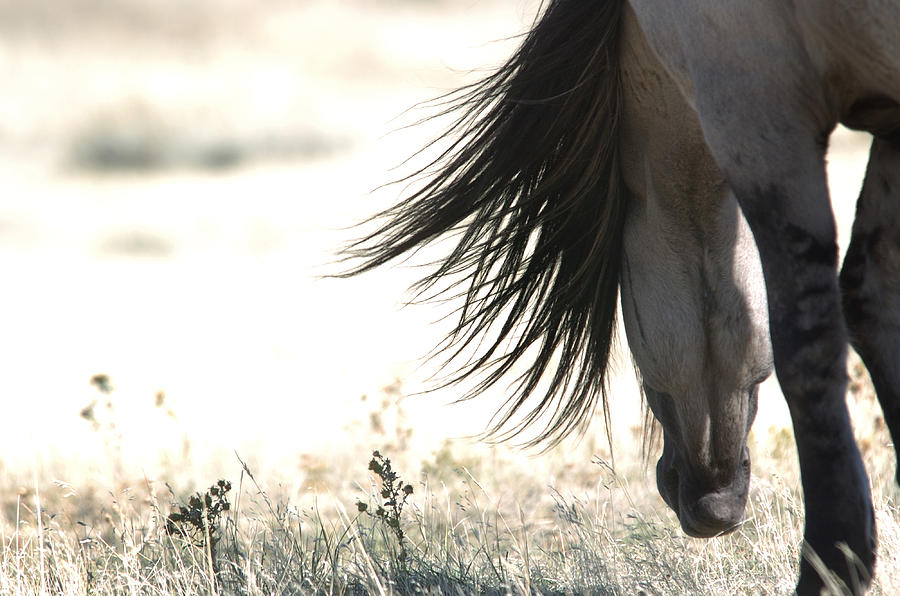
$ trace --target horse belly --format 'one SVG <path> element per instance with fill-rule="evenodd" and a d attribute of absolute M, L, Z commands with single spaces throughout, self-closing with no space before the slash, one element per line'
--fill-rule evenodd
<path fill-rule="evenodd" d="M 825 0 L 797 1 L 798 24 L 812 58 L 822 68 L 825 82 L 837 103 L 841 121 L 849 127 L 868 131 L 881 136 L 895 134 L 900 128 L 900 2 L 893 0 L 871 0 L 860 2 Z"/>

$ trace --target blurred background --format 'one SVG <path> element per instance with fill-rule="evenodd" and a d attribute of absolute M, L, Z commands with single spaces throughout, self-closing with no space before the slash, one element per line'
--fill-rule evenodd
<path fill-rule="evenodd" d="M 345 229 L 396 199 L 400 187 L 375 188 L 398 177 L 395 167 L 440 131 L 433 123 L 405 128 L 430 112 L 408 108 L 467 82 L 504 60 L 534 17 L 538 0 L 0 0 L 0 393 L 5 421 L 0 437 L 1 473 L 68 474 L 67 481 L 105 469 L 111 451 L 131 475 L 164 473 L 164 466 L 197 469 L 232 462 L 235 449 L 259 468 L 285 472 L 356 441 L 370 449 L 380 446 L 370 433 L 428 451 L 448 438 L 479 434 L 503 399 L 502 390 L 466 405 L 446 406 L 459 392 L 404 397 L 421 389 L 430 369 L 420 361 L 442 336 L 447 308 L 401 307 L 417 271 L 400 265 L 348 280 L 322 279 L 335 268 L 335 250 L 359 233 Z M 841 131 L 833 140 L 830 172 L 838 219 L 846 238 L 867 149 L 866 138 Z M 632 441 L 640 409 L 628 355 L 620 357 L 613 394 L 622 441 Z M 769 383 L 762 400 L 759 427 L 788 425 L 775 384 Z"/>

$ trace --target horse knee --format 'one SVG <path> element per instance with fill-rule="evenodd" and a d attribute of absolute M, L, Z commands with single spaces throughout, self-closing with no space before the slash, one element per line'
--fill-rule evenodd
<path fill-rule="evenodd" d="M 850 335 L 851 342 L 859 349 L 858 341 L 869 335 L 865 330 L 866 324 L 877 318 L 877 312 L 873 313 L 872 308 L 873 301 L 866 294 L 864 288 L 867 272 L 867 259 L 861 244 L 870 242 L 866 239 L 861 241 L 855 236 L 846 254 L 839 278 L 843 313 Z"/>
<path fill-rule="evenodd" d="M 804 401 L 809 399 L 820 400 L 822 395 L 832 393 L 843 395 L 847 377 L 846 369 L 847 335 L 838 305 L 828 308 L 823 308 L 814 318 L 816 323 L 804 325 L 802 321 L 783 321 L 780 325 L 772 327 L 773 353 L 777 377 L 784 393 L 790 402 Z"/>
<path fill-rule="evenodd" d="M 780 365 L 776 360 L 776 371 L 781 388 L 792 409 L 799 405 L 824 402 L 823 397 L 830 396 L 843 400 L 847 382 L 847 377 L 845 364 L 847 352 L 843 351 L 840 356 L 821 361 L 806 359 L 794 359 Z"/>
<path fill-rule="evenodd" d="M 843 314 L 850 332 L 853 345 L 862 354 L 867 352 L 871 354 L 896 348 L 894 337 L 900 329 L 900 241 L 897 236 L 900 231 L 900 211 L 897 207 L 895 197 L 900 187 L 900 145 L 877 138 L 873 143 L 866 178 L 858 203 L 851 241 L 840 274 Z"/>

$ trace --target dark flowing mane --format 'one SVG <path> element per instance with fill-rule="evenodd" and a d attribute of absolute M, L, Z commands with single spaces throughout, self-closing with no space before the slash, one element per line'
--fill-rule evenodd
<path fill-rule="evenodd" d="M 502 379 L 526 353 L 534 360 L 516 380 L 513 393 L 492 421 L 489 434 L 504 440 L 547 415 L 551 416 L 541 434 L 526 443 L 530 445 L 546 440 L 554 444 L 574 430 L 582 430 L 600 401 L 608 420 L 604 380 L 614 335 L 625 197 L 619 170 L 617 129 L 621 103 L 618 47 L 622 2 L 617 1 L 552 0 L 511 59 L 492 75 L 439 99 L 440 115 L 458 114 L 448 133 L 454 140 L 442 155 L 416 174 L 429 174 L 425 185 L 374 218 L 380 228 L 345 249 L 349 259 L 362 261 L 344 275 L 362 273 L 454 232 L 455 246 L 414 288 L 421 293 L 434 289 L 440 280 L 453 279 L 451 287 L 462 286 L 463 303 L 455 329 L 441 346 L 453 359 L 471 346 L 475 351 L 450 379 L 453 383 L 483 370 L 475 387 L 461 399 L 470 398 Z M 544 377 L 550 382 L 536 404 L 519 413 Z"/>

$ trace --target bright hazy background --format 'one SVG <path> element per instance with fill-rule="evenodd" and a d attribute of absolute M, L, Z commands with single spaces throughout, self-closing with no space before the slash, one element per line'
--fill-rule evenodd
<path fill-rule="evenodd" d="M 309 458 L 334 452 L 393 415 L 417 431 L 408 439 L 427 451 L 448 438 L 480 433 L 503 398 L 501 390 L 465 406 L 448 406 L 456 391 L 400 399 L 422 388 L 427 371 L 418 365 L 448 324 L 435 322 L 447 309 L 401 306 L 417 271 L 397 266 L 349 280 L 323 279 L 338 247 L 355 235 L 344 229 L 396 198 L 398 187 L 370 192 L 397 175 L 389 171 L 437 132 L 433 126 L 398 131 L 427 113 L 404 109 L 479 76 L 475 71 L 499 64 L 534 17 L 536 0 L 27 0 L 0 0 L 0 359 L 0 395 L 5 423 L 0 438 L 3 474 L 89 475 L 104 470 L 110 439 L 97 425 L 115 428 L 118 454 L 129 475 L 158 475 L 163 461 L 194 470 L 234 464 L 234 449 L 258 468 L 289 474 Z M 841 130 L 833 141 L 830 174 L 844 246 L 865 158 L 866 140 Z M 614 395 L 620 440 L 631 443 L 639 409 L 629 358 L 620 356 Z M 764 393 L 756 432 L 788 423 L 774 383 Z M 88 383 L 94 374 L 108 374 L 114 389 L 109 400 Z M 79 415 L 93 403 L 94 423 Z"/>

